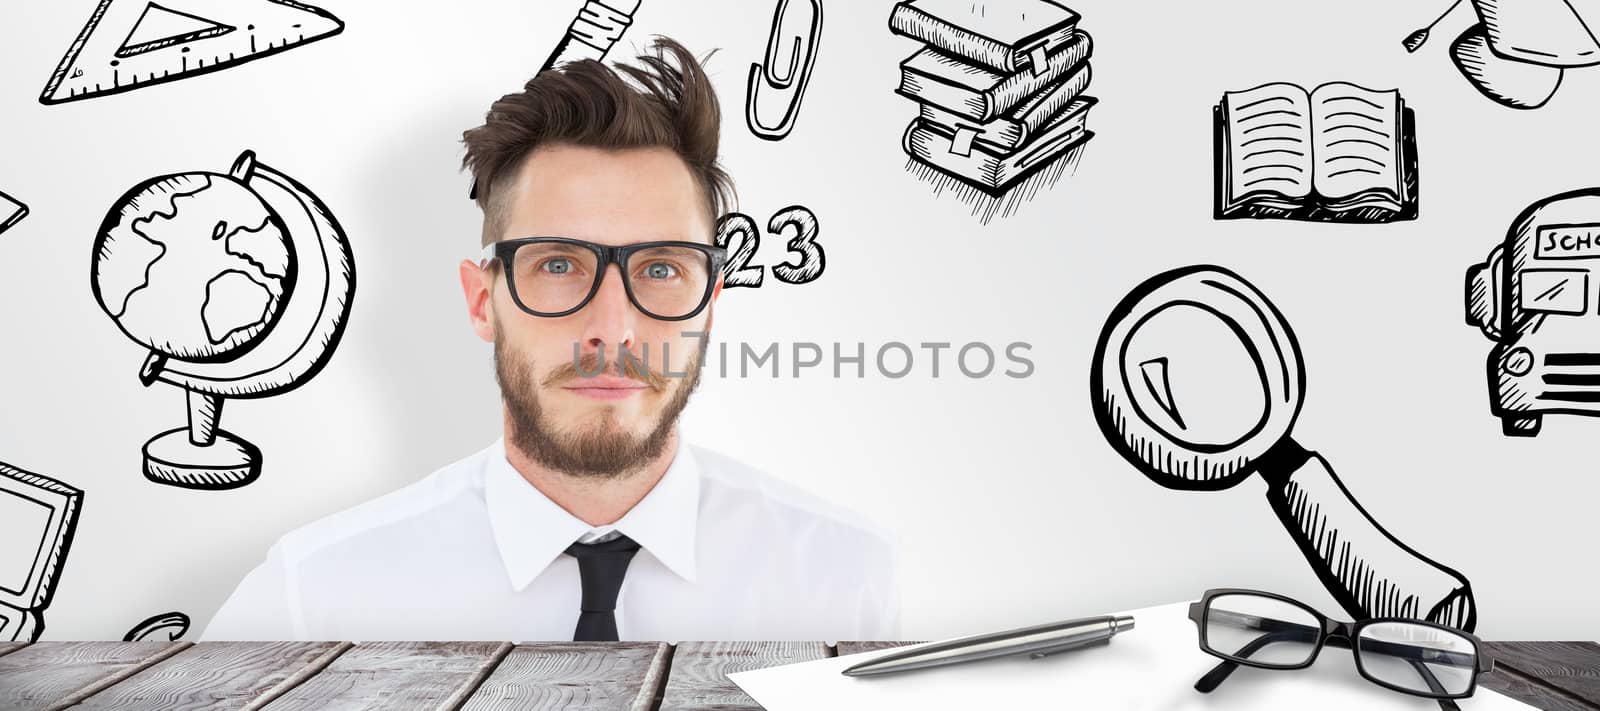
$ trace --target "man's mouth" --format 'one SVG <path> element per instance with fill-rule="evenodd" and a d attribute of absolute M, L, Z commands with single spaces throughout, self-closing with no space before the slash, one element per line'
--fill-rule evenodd
<path fill-rule="evenodd" d="M 635 380 L 611 376 L 595 376 L 591 377 L 580 377 L 569 382 L 563 389 L 578 395 L 593 399 L 611 401 L 624 399 L 650 389 L 647 385 Z"/>

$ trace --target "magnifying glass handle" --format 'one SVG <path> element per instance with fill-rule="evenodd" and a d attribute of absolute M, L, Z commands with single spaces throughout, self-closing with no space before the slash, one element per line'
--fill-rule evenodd
<path fill-rule="evenodd" d="M 1320 454 L 1299 450 L 1305 457 L 1300 466 L 1262 468 L 1269 485 L 1267 495 L 1272 507 L 1324 585 L 1347 612 L 1356 619 L 1375 617 L 1403 617 L 1428 620 L 1471 632 L 1476 624 L 1476 609 L 1468 580 L 1456 571 L 1422 555 L 1387 532 L 1356 501 Z M 1466 533 L 1466 525 L 1455 530 Z"/>

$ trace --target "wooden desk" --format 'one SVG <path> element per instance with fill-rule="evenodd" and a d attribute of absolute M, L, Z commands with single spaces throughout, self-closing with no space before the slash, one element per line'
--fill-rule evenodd
<path fill-rule="evenodd" d="M 512 644 L 491 642 L 387 642 L 352 645 L 346 642 L 43 642 L 31 644 L 0 644 L 0 710 L 25 709 L 296 709 L 335 710 L 376 708 L 457 710 L 591 708 L 636 709 L 760 709 L 724 675 L 733 672 L 899 645 L 907 642 L 842 642 L 835 648 L 819 642 L 687 642 L 676 645 L 649 642 Z M 1595 711 L 1600 708 L 1600 645 L 1590 642 L 1490 642 L 1498 670 L 1484 678 L 1483 685 L 1544 709 Z"/>

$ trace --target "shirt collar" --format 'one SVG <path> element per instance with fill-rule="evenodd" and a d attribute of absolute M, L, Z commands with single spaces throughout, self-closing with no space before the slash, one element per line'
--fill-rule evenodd
<path fill-rule="evenodd" d="M 646 495 L 620 519 L 609 526 L 593 527 L 566 511 L 523 478 L 507 459 L 503 435 L 488 448 L 485 475 L 485 499 L 491 528 L 512 588 L 519 592 L 581 536 L 592 529 L 616 528 L 637 542 L 673 572 L 691 583 L 696 577 L 696 535 L 699 505 L 700 469 L 688 444 L 679 439 L 673 459 L 664 475 Z"/>

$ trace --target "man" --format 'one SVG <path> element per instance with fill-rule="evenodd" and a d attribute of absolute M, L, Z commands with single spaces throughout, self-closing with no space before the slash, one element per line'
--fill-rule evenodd
<path fill-rule="evenodd" d="M 463 134 L 483 217 L 483 258 L 462 262 L 459 273 L 472 326 L 493 348 L 503 407 L 504 435 L 490 446 L 393 493 L 300 528 L 281 538 L 210 622 L 205 639 L 786 640 L 896 639 L 900 633 L 893 537 L 858 516 L 724 456 L 680 441 L 676 422 L 699 378 L 702 348 L 722 286 L 723 251 L 713 245 L 714 219 L 729 206 L 732 183 L 716 162 L 721 111 L 708 79 L 691 53 L 663 38 L 637 67 L 578 61 L 541 74 L 492 105 L 484 124 Z"/>

